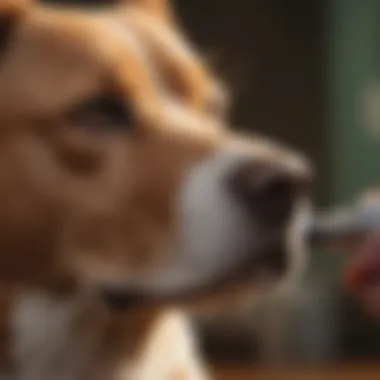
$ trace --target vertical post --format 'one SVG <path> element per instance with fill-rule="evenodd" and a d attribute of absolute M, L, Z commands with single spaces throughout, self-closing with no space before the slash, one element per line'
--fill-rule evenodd
<path fill-rule="evenodd" d="M 331 167 L 331 191 L 333 203 L 351 202 L 366 189 L 372 186 L 380 185 L 380 133 L 373 133 L 380 130 L 380 117 L 375 118 L 368 113 L 370 103 L 374 101 L 374 96 L 368 97 L 368 91 L 380 85 L 380 61 L 379 57 L 380 49 L 380 2 L 376 0 L 332 0 L 330 4 L 330 14 L 329 24 L 331 28 L 329 35 L 330 43 L 328 77 L 330 100 L 331 131 L 329 135 L 329 148 Z M 353 349 L 348 346 L 354 342 L 356 352 L 369 352 L 378 354 L 378 346 L 375 342 L 379 342 L 380 331 L 378 327 L 372 327 L 363 316 L 352 314 L 348 337 L 348 345 L 345 349 Z M 372 112 L 380 114 L 380 102 L 375 99 L 379 103 L 372 105 Z M 336 259 L 337 268 L 341 268 L 340 260 Z M 376 97 L 380 100 L 380 92 L 377 91 Z M 341 277 L 341 270 L 338 271 L 337 279 Z"/>
<path fill-rule="evenodd" d="M 331 96 L 331 114 L 330 155 L 332 168 L 331 173 L 332 194 L 334 202 L 350 201 L 365 188 L 380 182 L 380 140 L 370 133 L 367 123 L 365 96 L 368 90 L 376 81 L 380 81 L 380 77 L 376 78 L 375 58 L 377 46 L 380 42 L 380 37 L 377 33 L 376 27 L 380 16 L 378 0 L 333 0 L 331 4 L 330 23 L 332 27 L 330 51 L 331 55 L 330 77 L 328 81 Z"/>

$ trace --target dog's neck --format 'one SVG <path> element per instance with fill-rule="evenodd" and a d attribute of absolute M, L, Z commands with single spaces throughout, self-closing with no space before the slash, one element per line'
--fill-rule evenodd
<path fill-rule="evenodd" d="M 159 315 L 159 312 L 110 312 L 95 300 L 88 297 L 54 295 L 41 292 L 21 294 L 15 305 L 12 321 L 13 339 L 13 356 L 16 361 L 16 369 L 19 380 L 134 380 L 166 379 L 170 376 L 180 376 L 181 371 L 192 366 L 191 360 L 198 360 L 195 354 L 191 330 L 187 317 L 178 311 L 169 311 Z M 201 369 L 200 364 L 193 367 Z"/>
<path fill-rule="evenodd" d="M 102 321 L 102 316 L 97 313 L 89 313 L 92 308 L 75 297 L 63 298 L 40 292 L 34 293 L 22 293 L 16 302 L 12 319 L 13 341 L 13 356 L 15 360 L 15 369 L 18 376 L 21 380 L 27 379 L 32 380 L 59 379 L 76 380 L 82 378 L 87 370 L 89 358 L 97 353 L 92 351 L 96 345 L 91 346 L 93 333 Z"/>

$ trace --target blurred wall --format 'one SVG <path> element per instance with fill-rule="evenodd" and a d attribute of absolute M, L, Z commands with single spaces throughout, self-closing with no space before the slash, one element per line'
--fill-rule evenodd
<path fill-rule="evenodd" d="M 228 84 L 234 97 L 233 122 L 241 128 L 255 132 L 259 132 L 290 144 L 304 152 L 312 158 L 322 176 L 317 187 L 317 196 L 322 203 L 328 200 L 329 187 L 324 179 L 328 168 L 327 161 L 325 116 L 325 88 L 323 78 L 323 33 L 324 1 L 280 0 L 237 0 L 233 1 L 209 0 L 177 0 L 176 4 L 182 19 L 190 34 L 205 54 L 216 58 L 215 67 Z"/>

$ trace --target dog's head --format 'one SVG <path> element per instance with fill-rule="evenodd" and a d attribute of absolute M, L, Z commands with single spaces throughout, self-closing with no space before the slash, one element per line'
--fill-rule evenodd
<path fill-rule="evenodd" d="M 0 8 L 1 47 L 0 70 L 0 243 L 2 272 L 20 280 L 36 281 L 64 269 L 78 281 L 92 288 L 103 286 L 127 289 L 148 297 L 168 298 L 189 295 L 247 281 L 254 281 L 264 274 L 277 277 L 288 272 L 294 263 L 287 242 L 287 233 L 309 181 L 309 169 L 302 158 L 284 148 L 262 139 L 238 137 L 229 132 L 224 113 L 228 106 L 224 90 L 180 32 L 165 0 L 129 0 L 116 9 L 94 11 L 49 7 L 20 0 L 2 0 Z"/>

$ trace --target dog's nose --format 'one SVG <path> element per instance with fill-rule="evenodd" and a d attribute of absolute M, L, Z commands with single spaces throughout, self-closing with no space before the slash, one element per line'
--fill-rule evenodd
<path fill-rule="evenodd" d="M 229 184 L 233 195 L 241 204 L 245 208 L 258 218 L 260 222 L 267 222 L 276 224 L 285 222 L 290 215 L 295 201 L 301 196 L 307 192 L 310 179 L 306 173 L 300 171 L 296 171 L 270 163 L 245 162 L 237 166 L 230 175 Z"/>

